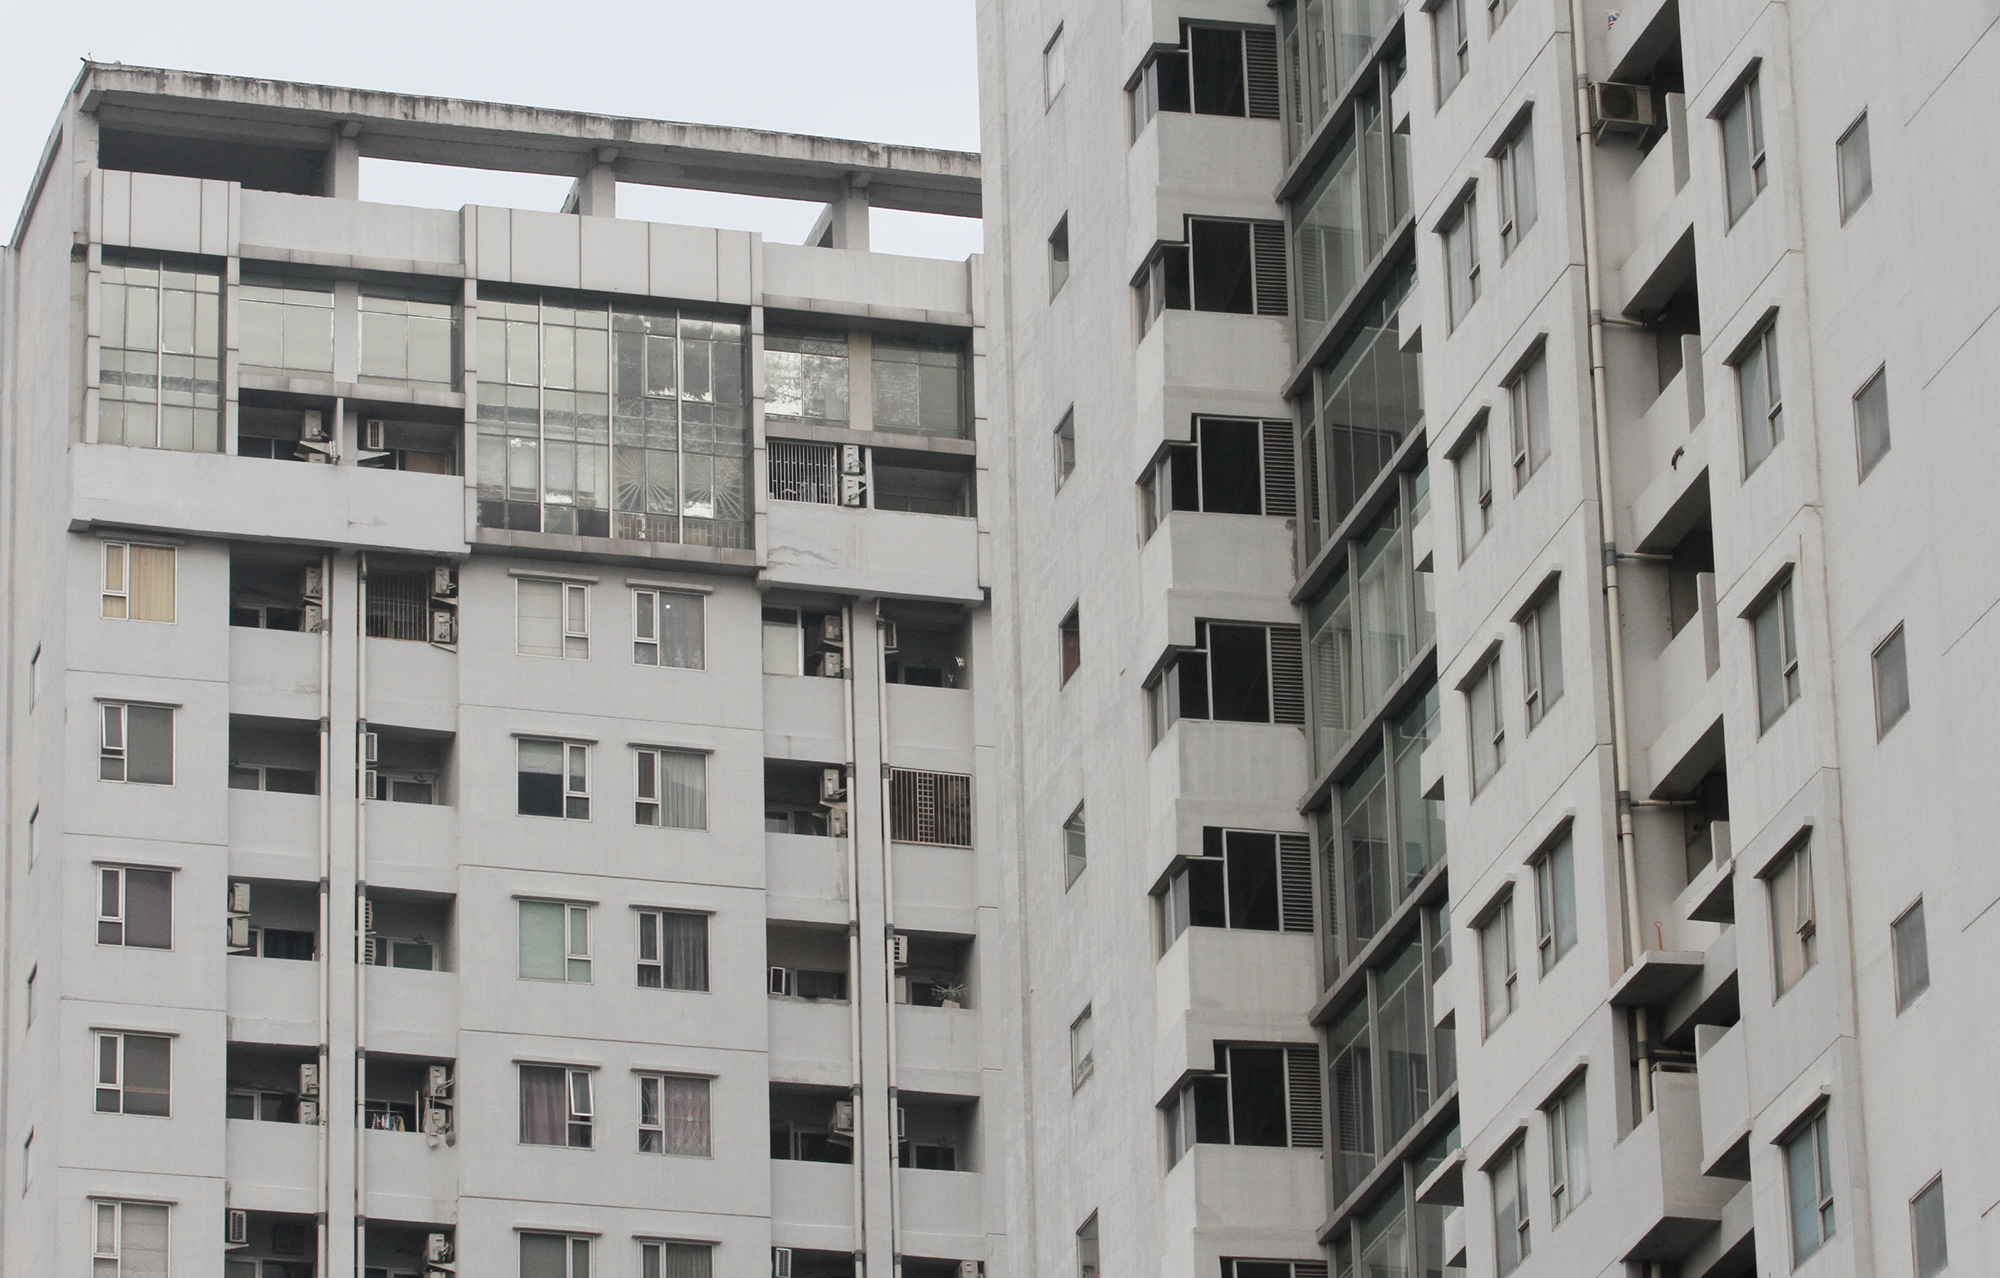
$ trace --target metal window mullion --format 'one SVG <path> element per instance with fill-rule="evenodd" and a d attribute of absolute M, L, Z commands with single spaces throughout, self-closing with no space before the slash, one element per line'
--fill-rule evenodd
<path fill-rule="evenodd" d="M 1386 1098 L 1386 1054 L 1380 1029 L 1381 971 L 1380 967 L 1367 970 L 1364 975 L 1364 995 L 1367 1003 L 1369 1028 L 1370 1104 L 1368 1141 L 1371 1165 L 1383 1156 L 1384 1135 L 1387 1129 Z"/>

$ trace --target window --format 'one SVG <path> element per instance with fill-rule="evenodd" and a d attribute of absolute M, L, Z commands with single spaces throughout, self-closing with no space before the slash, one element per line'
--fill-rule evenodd
<path fill-rule="evenodd" d="M 636 772 L 635 789 L 635 823 L 646 826 L 695 830 L 706 830 L 706 753 L 695 751 L 648 747 L 639 747 L 634 750 Z"/>
<path fill-rule="evenodd" d="M 93 1278 L 165 1278 L 169 1264 L 168 1207 L 162 1204 L 107 1201 L 93 1201 Z"/>
<path fill-rule="evenodd" d="M 1471 742 L 1472 777 L 1475 796 L 1490 780 L 1505 762 L 1505 727 L 1499 691 L 1498 653 L 1485 662 L 1467 685 L 1466 694 Z"/>
<path fill-rule="evenodd" d="M 1480 294 L 1480 267 L 1477 242 L 1477 204 L 1475 195 L 1468 194 L 1450 215 L 1441 230 L 1444 245 L 1450 325 L 1454 329 L 1461 323 Z M 1462 0 L 1449 0 L 1454 8 Z"/>
<path fill-rule="evenodd" d="M 1299 627 L 1290 625 L 1258 625 L 1198 620 L 1195 625 L 1195 648 L 1177 653 L 1148 688 L 1156 742 L 1180 719 L 1260 723 L 1304 724 L 1302 636 Z"/>
<path fill-rule="evenodd" d="M 1873 651 L 1872 658 L 1875 708 L 1878 740 L 1885 736 L 1910 709 L 1910 697 L 1904 626 L 1900 625 Z"/>
<path fill-rule="evenodd" d="M 34 709 L 39 699 L 42 689 L 42 672 L 40 664 L 42 651 L 38 644 L 31 655 L 29 663 L 28 698 L 30 712 Z"/>
<path fill-rule="evenodd" d="M 1729 225 L 1735 223 L 1766 186 L 1767 172 L 1758 78 L 1754 72 L 1727 100 L 1719 114 L 1722 137 Z"/>
<path fill-rule="evenodd" d="M 332 281 L 247 270 L 237 292 L 241 370 L 246 374 L 331 381 L 334 364 L 334 301 Z"/>
<path fill-rule="evenodd" d="M 1204 827 L 1202 856 L 1181 859 L 1158 897 L 1162 949 L 1170 947 L 1189 926 L 1310 933 L 1315 928 L 1310 841 L 1303 835 Z"/>
<path fill-rule="evenodd" d="M 520 579 L 518 583 L 517 651 L 522 655 L 586 660 L 589 656 L 588 619 L 588 586 L 582 583 L 529 579 Z"/>
<path fill-rule="evenodd" d="M 592 979 L 590 940 L 590 907 L 585 904 L 524 900 L 519 902 L 519 975 L 524 979 L 589 983 Z"/>
<path fill-rule="evenodd" d="M 31 869 L 38 862 L 41 850 L 41 827 L 39 823 L 39 805 L 32 809 L 28 818 L 27 831 L 28 862 Z"/>
<path fill-rule="evenodd" d="M 1100 1278 L 1099 1235 L 1098 1214 L 1094 1211 L 1076 1232 L 1077 1278 Z"/>
<path fill-rule="evenodd" d="M 1525 1141 L 1516 1139 L 1490 1168 L 1488 1173 L 1492 1188 L 1497 1260 L 1496 1273 L 1502 1278 L 1514 1271 L 1530 1255 L 1530 1223 L 1526 1197 Z"/>
<path fill-rule="evenodd" d="M 1059 639 L 1061 674 L 1060 683 L 1065 686 L 1081 665 L 1079 607 L 1073 606 L 1059 624 Z"/>
<path fill-rule="evenodd" d="M 709 1157 L 711 1152 L 710 1080 L 706 1078 L 660 1074 L 639 1074 L 639 1111 L 638 1146 L 640 1152 L 682 1156 Z"/>
<path fill-rule="evenodd" d="M 362 285 L 359 300 L 360 338 L 358 380 L 365 384 L 383 384 L 449 391 L 457 385 L 458 311 L 447 291 L 371 283 Z"/>
<path fill-rule="evenodd" d="M 1944 1194 L 1942 1180 L 1941 1176 L 1935 1178 L 1910 1201 L 1910 1212 L 1915 1278 L 1932 1278 L 1946 1271 L 1948 1264 Z"/>
<path fill-rule="evenodd" d="M 712 1278 L 712 1244 L 656 1241 L 642 1241 L 640 1245 L 641 1259 L 640 1278 Z"/>
<path fill-rule="evenodd" d="M 1449 1090 L 1456 1078 L 1454 1013 L 1435 1019 L 1431 995 L 1445 958 L 1440 920 L 1421 910 L 1421 926 L 1383 954 L 1360 996 L 1331 1019 L 1327 1030 L 1329 1118 L 1334 1124 L 1331 1167 L 1334 1199 L 1343 1201 L 1373 1173 L 1380 1154 L 1393 1150 L 1434 1109 L 1434 1098 Z"/>
<path fill-rule="evenodd" d="M 1563 695 L 1563 680 L 1559 602 L 1559 588 L 1550 587 L 1523 616 L 1520 622 L 1524 673 L 1524 691 L 1529 731 L 1534 729 Z"/>
<path fill-rule="evenodd" d="M 592 1147 L 592 1071 L 588 1069 L 520 1064 L 520 1139 L 521 1143 L 586 1148 Z"/>
<path fill-rule="evenodd" d="M 1469 42 L 1464 0 L 1441 0 L 1431 10 L 1437 83 L 1437 95 L 1440 106 L 1450 96 L 1469 69 Z"/>
<path fill-rule="evenodd" d="M 592 1278 L 591 1257 L 592 1241 L 589 1237 L 523 1231 L 520 1235 L 520 1278 Z"/>
<path fill-rule="evenodd" d="M 97 1113 L 169 1117 L 170 1039 L 164 1036 L 116 1032 L 97 1033 L 98 1065 L 95 1107 Z"/>
<path fill-rule="evenodd" d="M 657 589 L 634 589 L 633 594 L 634 616 L 634 660 L 636 664 L 699 670 L 705 668 L 705 600 L 701 594 Z M 583 643 L 586 654 L 588 641 L 585 636 Z"/>
<path fill-rule="evenodd" d="M 588 763 L 589 747 L 584 743 L 521 737 L 518 741 L 517 814 L 583 820 L 589 819 Z"/>
<path fill-rule="evenodd" d="M 1541 975 L 1547 975 L 1577 941 L 1577 927 L 1573 845 L 1570 833 L 1566 832 L 1561 840 L 1536 860 L 1534 867 L 1537 901 L 1537 942 Z"/>
<path fill-rule="evenodd" d="M 1896 986 L 1896 1006 L 1899 1014 L 1930 986 L 1926 928 L 1923 904 L 1921 898 L 1892 923 L 1892 941 Z"/>
<path fill-rule="evenodd" d="M 1783 996 L 1816 961 L 1816 903 L 1811 871 L 1810 843 L 1803 842 L 1781 856 L 1765 875 L 1770 901 L 1776 995 Z"/>
<path fill-rule="evenodd" d="M 1489 1037 L 1505 1022 L 1517 1006 L 1518 994 L 1514 946 L 1513 900 L 1511 894 L 1504 898 L 1478 927 L 1481 963 L 1482 995 L 1485 1033 Z"/>
<path fill-rule="evenodd" d="M 1314 164 L 1310 181 L 1293 203 L 1292 261 L 1296 272 L 1297 319 L 1295 337 L 1299 351 L 1311 351 L 1335 313 L 1344 309 L 1411 210 L 1408 132 L 1395 132 L 1382 109 L 1395 75 L 1384 62 L 1376 75 L 1362 77 L 1354 88 L 1352 113 L 1334 132 L 1327 154 Z M 1344 9 L 1331 25 L 1323 21 L 1324 5 L 1314 3 L 1306 18 L 1310 26 L 1345 25 L 1356 16 L 1353 8 Z M 1380 326 L 1379 314 L 1363 320 L 1361 338 L 1372 339 Z M 1388 291 L 1395 295 L 1382 310 L 1393 313 L 1401 299 L 1396 283 Z M 1360 424 L 1354 416 L 1338 415 L 1341 423 Z M 1336 352 L 1329 364 L 1342 363 Z"/>
<path fill-rule="evenodd" d="M 1066 411 L 1056 427 L 1053 438 L 1054 450 L 1055 486 L 1058 492 L 1075 469 L 1076 446 L 1074 414 L 1073 410 Z"/>
<path fill-rule="evenodd" d="M 845 660 L 842 612 L 820 613 L 781 607 L 764 607 L 762 611 L 762 668 L 764 674 L 787 676 L 842 677 Z"/>
<path fill-rule="evenodd" d="M 1169 444 L 1141 482 L 1145 538 L 1149 538 L 1171 510 L 1290 517 L 1296 510 L 1296 484 L 1291 423 L 1199 417 L 1191 423 L 1192 442 Z"/>
<path fill-rule="evenodd" d="M 1587 1093 L 1584 1079 L 1579 1078 L 1546 1108 L 1551 1166 L 1551 1225 L 1559 1225 L 1590 1193 L 1587 1108 Z"/>
<path fill-rule="evenodd" d="M 1294 1261 L 1223 1258 L 1222 1263 L 1222 1278 L 1327 1278 L 1327 1264 L 1323 1261 Z"/>
<path fill-rule="evenodd" d="M 641 988 L 708 991 L 708 916 L 702 913 L 648 909 L 636 910 L 638 933 L 637 985 Z"/>
<path fill-rule="evenodd" d="M 745 328 L 741 321 L 628 303 L 583 305 L 489 285 L 479 290 L 477 520 L 480 526 L 531 532 L 740 548 L 749 543 L 750 432 Z"/>
<path fill-rule="evenodd" d="M 100 277 L 100 382 L 98 442 L 191 451 L 222 451 L 220 274 L 160 262 L 105 262 Z"/>
<path fill-rule="evenodd" d="M 1042 63 L 1043 69 L 1045 110 L 1052 105 L 1064 87 L 1066 75 L 1062 25 L 1058 26 L 1043 51 Z"/>
<path fill-rule="evenodd" d="M 22 1154 L 21 1194 L 25 1196 L 32 1184 L 33 1165 L 32 1160 L 32 1149 L 35 1133 L 31 1127 L 23 1143 Z"/>
<path fill-rule="evenodd" d="M 890 770 L 891 841 L 969 848 L 972 844 L 971 777 L 963 775 L 894 768 Z"/>
<path fill-rule="evenodd" d="M 1495 30 L 1511 11 L 1514 6 L 1514 0 L 1487 0 L 1487 7 L 1489 19 L 1489 31 Z"/>
<path fill-rule="evenodd" d="M 1837 145 L 1841 206 L 1841 219 L 1844 224 L 1867 200 L 1872 192 L 1872 168 L 1867 115 L 1865 111 L 1840 138 Z"/>
<path fill-rule="evenodd" d="M 1782 394 L 1780 384 L 1775 322 L 1768 322 L 1745 346 L 1736 363 L 1744 458 L 1744 475 L 1750 475 L 1784 438 Z"/>
<path fill-rule="evenodd" d="M 967 353 L 962 338 L 893 337 L 879 333 L 873 340 L 872 372 L 874 396 L 874 430 L 949 438 L 969 438 Z"/>
<path fill-rule="evenodd" d="M 1469 556 L 1493 525 L 1493 498 L 1487 422 L 1483 415 L 1466 437 L 1454 459 L 1459 503 L 1461 560 Z"/>
<path fill-rule="evenodd" d="M 1182 47 L 1157 52 L 1149 58 L 1129 88 L 1133 135 L 1136 139 L 1157 112 L 1164 111 L 1268 119 L 1279 119 L 1280 98 L 1275 30 L 1267 27 L 1235 28 L 1185 24 Z"/>
<path fill-rule="evenodd" d="M 1853 397 L 1853 403 L 1860 479 L 1865 479 L 1891 448 L 1891 437 L 1886 386 L 1886 369 L 1878 369 Z"/>
<path fill-rule="evenodd" d="M 1186 220 L 1186 241 L 1162 245 L 1151 258 L 1138 284 L 1141 306 L 1141 331 L 1148 331 L 1163 309 L 1283 316 L 1289 312 L 1284 224 L 1277 222 L 1227 220 L 1191 217 Z"/>
<path fill-rule="evenodd" d="M 850 420 L 850 351 L 845 332 L 776 327 L 767 332 L 765 340 L 766 416 L 820 425 L 847 426 Z"/>
<path fill-rule="evenodd" d="M 24 998 L 25 1028 L 32 1028 L 35 1017 L 35 988 L 38 975 L 38 964 L 31 968 L 26 980 L 26 986 Z"/>
<path fill-rule="evenodd" d="M 1832 1175 L 1827 1114 L 1824 1107 L 1784 1144 L 1786 1164 L 1794 1269 L 1810 1258 L 1836 1233 L 1834 1187 Z"/>
<path fill-rule="evenodd" d="M 1764 600 L 1751 617 L 1761 732 L 1769 729 L 1800 695 L 1800 678 L 1795 627 L 1792 585 L 1789 576 Z"/>
<path fill-rule="evenodd" d="M 1509 257 L 1536 222 L 1538 214 L 1532 118 L 1521 124 L 1502 146 L 1496 158 L 1498 170 L 1500 233 L 1503 261 Z M 1501 0 L 1491 0 L 1490 11 L 1498 14 L 1501 9 Z"/>
<path fill-rule="evenodd" d="M 104 566 L 103 617 L 144 621 L 172 622 L 175 618 L 175 551 L 173 547 L 107 542 L 103 544 Z"/>
<path fill-rule="evenodd" d="M 1063 825 L 1063 836 L 1065 859 L 1065 888 L 1071 887 L 1087 866 L 1087 848 L 1084 804 L 1080 803 Z"/>
<path fill-rule="evenodd" d="M 1092 1021 L 1092 1008 L 1087 1005 L 1071 1025 L 1069 1032 L 1073 1090 L 1080 1088 L 1092 1073 L 1094 1036 Z"/>
<path fill-rule="evenodd" d="M 1190 1080 L 1164 1107 L 1170 1146 L 1176 1160 L 1198 1143 L 1319 1149 L 1324 1141 L 1324 1128 L 1317 1047 L 1238 1045 L 1216 1047 L 1216 1072 Z"/>
<path fill-rule="evenodd" d="M 1513 467 L 1515 491 L 1520 491 L 1548 458 L 1550 451 L 1550 427 L 1545 353 L 1538 348 L 1527 364 L 1507 384 L 1512 429 Z"/>
<path fill-rule="evenodd" d="M 173 710 L 167 707 L 102 702 L 102 737 L 100 755 L 100 779 L 107 781 L 166 785 L 173 783 Z"/>
<path fill-rule="evenodd" d="M 100 904 L 97 934 L 99 944 L 142 948 L 171 949 L 173 877 L 172 871 L 133 867 L 99 866 Z"/>
<path fill-rule="evenodd" d="M 1051 299 L 1058 294 L 1069 277 L 1070 267 L 1070 254 L 1068 221 L 1066 213 L 1059 220 L 1048 241 L 1050 279 L 1049 284 Z"/>

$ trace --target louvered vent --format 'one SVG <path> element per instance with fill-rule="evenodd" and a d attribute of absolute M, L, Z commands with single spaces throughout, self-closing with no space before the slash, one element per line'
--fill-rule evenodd
<path fill-rule="evenodd" d="M 1293 1278 L 1328 1278 L 1328 1267 L 1325 1262 L 1313 1261 L 1295 1261 L 1293 1265 Z"/>
<path fill-rule="evenodd" d="M 1317 1048 L 1286 1048 L 1287 1084 L 1290 1113 L 1290 1145 L 1296 1148 L 1322 1148 L 1325 1139 L 1323 1102 L 1319 1078 L 1319 1054 Z"/>
<path fill-rule="evenodd" d="M 1305 507 L 1302 513 L 1312 530 L 1311 536 L 1315 541 L 1321 518 L 1317 425 L 1311 425 L 1306 428 L 1302 435 L 1300 457 L 1305 473 Z"/>
<path fill-rule="evenodd" d="M 1271 703 L 1273 722 L 1283 724 L 1303 724 L 1305 720 L 1305 701 L 1302 662 L 1302 641 L 1300 627 L 1293 625 L 1273 625 L 1269 631 L 1271 670 Z"/>
<path fill-rule="evenodd" d="M 891 772 L 891 841 L 971 848 L 970 776 L 893 768 Z"/>
<path fill-rule="evenodd" d="M 1267 421 L 1262 424 L 1262 461 L 1264 481 L 1263 509 L 1266 516 L 1292 517 L 1296 512 L 1296 471 L 1292 425 L 1286 421 Z"/>
<path fill-rule="evenodd" d="M 1367 1041 L 1348 1046 L 1335 1059 L 1329 1071 L 1336 1122 L 1336 1152 L 1373 1156 L 1374 1148 L 1372 1134 L 1372 1081 Z"/>
<path fill-rule="evenodd" d="M 1255 288 L 1255 310 L 1258 315 L 1288 316 L 1285 232 L 1283 224 L 1276 222 L 1254 222 L 1252 226 Z"/>
<path fill-rule="evenodd" d="M 1311 933 L 1314 929 L 1315 919 L 1311 852 L 1308 836 L 1301 833 L 1282 833 L 1278 836 L 1280 869 L 1281 921 L 1282 931 Z"/>
<path fill-rule="evenodd" d="M 1278 119 L 1280 115 L 1280 81 L 1275 28 L 1247 28 L 1243 32 L 1243 44 L 1245 60 L 1248 116 L 1258 119 Z"/>

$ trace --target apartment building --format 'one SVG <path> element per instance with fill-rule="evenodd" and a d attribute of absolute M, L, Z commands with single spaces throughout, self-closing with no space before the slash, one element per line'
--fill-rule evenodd
<path fill-rule="evenodd" d="M 994 416 L 1007 422 L 1015 522 L 1004 590 L 1001 770 L 1020 785 L 1000 837 L 1018 847 L 1025 1147 L 1010 1169 L 1009 1231 L 1030 1273 L 1228 1278 L 1985 1273 L 1999 1250 L 1993 1103 L 1981 1083 L 1999 890 L 1975 815 L 1990 787 L 1994 574 L 1984 552 L 1996 453 L 1984 438 L 2000 283 L 1990 150 L 1964 138 L 2000 104 L 1990 9 L 1951 3 L 1902 18 L 1856 4 L 1309 0 L 999 0 L 980 6 Z"/>
<path fill-rule="evenodd" d="M 540 1278 L 1010 1273 L 999 1177 L 1015 1100 L 1013 934 L 998 924 L 1012 861 L 1000 855 L 993 535 L 1009 497 L 987 417 L 982 266 L 868 252 L 870 207 L 980 216 L 977 155 L 90 63 L 63 105 L 4 259 L 6 847 L 0 1269 L 10 1274 L 271 1278 L 505 1275 Z M 573 177 L 564 209 L 415 208 L 363 201 L 362 171 L 374 159 Z M 616 217 L 619 190 L 651 184 L 825 203 L 809 244 Z"/>

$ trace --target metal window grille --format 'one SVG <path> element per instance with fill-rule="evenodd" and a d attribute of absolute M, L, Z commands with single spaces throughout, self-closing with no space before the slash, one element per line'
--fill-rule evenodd
<path fill-rule="evenodd" d="M 1290 517 L 1296 513 L 1296 466 L 1291 422 L 1266 420 L 1261 426 L 1264 511 L 1265 515 Z"/>
<path fill-rule="evenodd" d="M 1252 224 L 1255 295 L 1255 310 L 1258 315 L 1288 316 L 1288 270 L 1286 260 L 1286 231 L 1283 223 L 1259 221 Z"/>
<path fill-rule="evenodd" d="M 1276 32 L 1274 28 L 1254 27 L 1243 30 L 1243 41 L 1246 71 L 1247 111 L 1250 119 L 1280 119 L 1280 80 Z"/>
<path fill-rule="evenodd" d="M 431 573 L 424 572 L 374 571 L 369 574 L 367 585 L 367 635 L 371 637 L 424 642 L 430 639 L 430 603 Z"/>
<path fill-rule="evenodd" d="M 891 835 L 892 841 L 969 848 L 972 844 L 970 776 L 891 768 Z"/>
<path fill-rule="evenodd" d="M 836 445 L 772 440 L 767 445 L 769 495 L 775 499 L 823 504 L 839 504 L 839 459 Z"/>
<path fill-rule="evenodd" d="M 1289 1134 L 1291 1147 L 1318 1149 L 1324 1142 L 1324 1110 L 1319 1075 L 1319 1050 L 1315 1048 L 1287 1048 L 1285 1052 L 1289 1106 Z"/>
<path fill-rule="evenodd" d="M 1273 625 L 1269 629 L 1272 722 L 1282 724 L 1303 724 L 1305 720 L 1305 700 L 1301 627 L 1294 625 Z"/>
<path fill-rule="evenodd" d="M 1306 834 L 1282 833 L 1278 837 L 1280 871 L 1281 927 L 1286 932 L 1313 932 L 1315 919 L 1310 842 Z"/>

